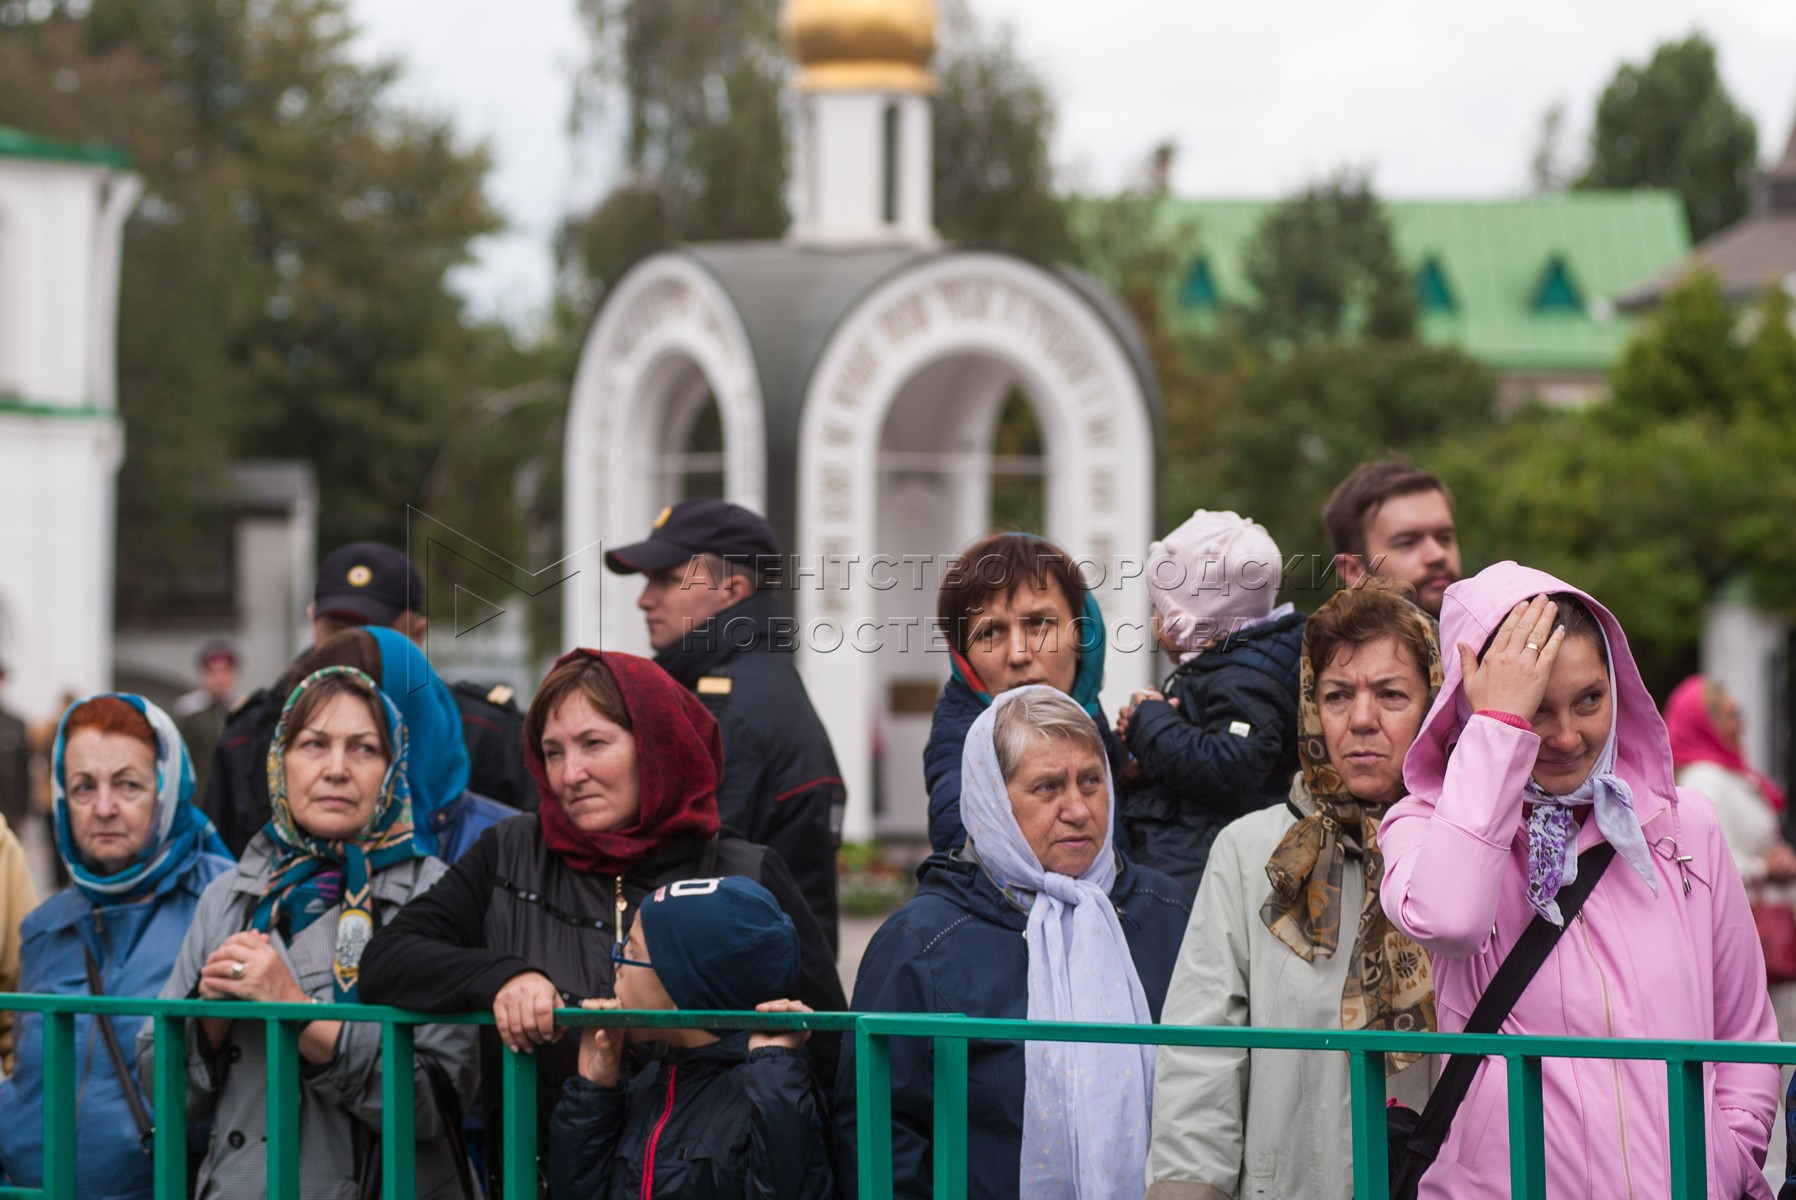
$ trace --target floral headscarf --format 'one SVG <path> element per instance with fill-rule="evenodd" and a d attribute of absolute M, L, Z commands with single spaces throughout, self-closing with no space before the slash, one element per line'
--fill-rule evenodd
<path fill-rule="evenodd" d="M 100 693 L 71 705 L 59 722 L 53 749 L 51 778 L 56 845 L 75 885 L 91 903 L 102 907 L 135 900 L 155 891 L 167 880 L 181 875 L 200 853 L 213 853 L 228 860 L 232 857 L 210 821 L 191 801 L 195 783 L 189 752 L 172 719 L 163 710 L 140 695 L 126 693 Z M 115 875 L 101 875 L 94 872 L 79 851 L 72 832 L 65 786 L 66 727 L 69 715 L 84 704 L 103 695 L 121 700 L 143 713 L 156 737 L 156 808 L 149 840 L 128 865 Z"/>
<path fill-rule="evenodd" d="M 268 884 L 252 915 L 251 927 L 264 932 L 279 927 L 291 938 L 340 904 L 332 968 L 337 1002 L 356 1002 L 361 955 L 374 932 L 371 880 L 377 871 L 408 859 L 426 857 L 429 851 L 414 837 L 407 769 L 408 747 L 406 726 L 397 708 L 365 673 L 350 666 L 325 667 L 302 680 L 287 697 L 267 760 L 272 816 L 265 830 L 276 844 Z M 305 691 L 336 674 L 351 677 L 378 701 L 378 710 L 385 719 L 392 756 L 382 781 L 380 794 L 367 826 L 353 839 L 323 840 L 302 829 L 294 819 L 286 789 L 285 746 L 289 716 Z"/>
<path fill-rule="evenodd" d="M 1307 962 L 1336 953 L 1343 919 L 1341 892 L 1347 859 L 1357 859 L 1365 884 L 1341 1005 L 1342 1029 L 1434 1030 L 1436 1026 L 1432 973 L 1427 954 L 1388 920 L 1378 896 L 1385 868 L 1377 834 L 1387 806 L 1366 803 L 1353 796 L 1330 760 L 1316 695 L 1316 670 L 1307 639 L 1301 663 L 1298 748 L 1302 773 L 1292 792 L 1305 792 L 1314 809 L 1289 828 L 1265 867 L 1273 889 L 1261 908 L 1261 919 L 1273 934 Z M 1429 649 L 1425 671 L 1431 704 L 1444 678 L 1437 632 L 1426 614 L 1406 604 Z M 1394 1073 L 1421 1057 L 1420 1053 L 1387 1054 L 1387 1073 Z"/>

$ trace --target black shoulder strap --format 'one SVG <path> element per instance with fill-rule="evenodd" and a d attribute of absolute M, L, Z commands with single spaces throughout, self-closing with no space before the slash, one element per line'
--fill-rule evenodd
<path fill-rule="evenodd" d="M 1556 925 L 1537 914 L 1498 969 L 1467 1022 L 1465 1033 L 1496 1033 L 1574 918 L 1614 857 L 1614 846 L 1602 841 L 1580 855 L 1578 877 L 1558 893 L 1557 900 L 1564 924 Z M 1406 1146 L 1432 1161 L 1443 1145 L 1457 1111 L 1467 1095 L 1483 1056 L 1471 1054 L 1452 1054 Z"/>
<path fill-rule="evenodd" d="M 140 1149 L 146 1154 L 153 1153 L 154 1127 L 146 1105 L 127 1064 L 109 1015 L 103 1013 L 94 1015 L 123 1096 L 139 1133 Z M 95 996 L 105 995 L 98 966 L 91 952 L 84 946 L 84 955 L 90 993 Z M 167 1069 L 180 1069 L 178 1065 Z"/>

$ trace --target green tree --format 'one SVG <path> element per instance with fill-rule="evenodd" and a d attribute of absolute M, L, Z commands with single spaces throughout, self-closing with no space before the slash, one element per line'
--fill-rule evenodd
<path fill-rule="evenodd" d="M 1046 262 L 1064 261 L 1075 253 L 1064 200 L 1055 191 L 1050 147 L 1058 112 L 1052 91 L 1042 73 L 1020 55 L 1010 26 L 982 27 L 965 0 L 951 0 L 943 6 L 938 51 L 934 65 L 940 87 L 935 101 L 934 200 L 936 223 L 944 237 L 959 244 L 1007 249 Z"/>
<path fill-rule="evenodd" d="M 1693 237 L 1700 240 L 1744 217 L 1750 206 L 1757 161 L 1757 130 L 1752 118 L 1733 101 L 1720 76 L 1714 44 L 1699 32 L 1685 39 L 1660 45 L 1645 65 L 1624 64 L 1605 88 L 1598 103 L 1591 139 L 1589 167 L 1577 186 L 1587 188 L 1665 187 L 1680 193 Z"/>
<path fill-rule="evenodd" d="M 120 479 L 119 593 L 121 610 L 152 609 L 222 535 L 227 463 L 245 454 L 308 458 L 319 472 L 321 540 L 404 539 L 407 510 L 463 408 L 462 392 L 489 367 L 445 279 L 476 237 L 498 227 L 482 193 L 486 155 L 457 145 L 447 125 L 398 111 L 387 94 L 396 69 L 357 61 L 344 0 L 144 0 L 130 5 L 4 6 L 0 18 L 0 121 L 71 139 L 107 141 L 132 153 L 147 191 L 126 232 L 120 318 L 120 406 L 128 443 Z"/>
<path fill-rule="evenodd" d="M 1722 296 L 1718 282 L 1712 274 L 1698 270 L 1671 291 L 1610 372 L 1615 416 L 1631 423 L 1671 419 L 1708 412 L 1731 418 L 1743 398 L 1747 381 L 1742 350 L 1733 337 L 1737 318 Z"/>
<path fill-rule="evenodd" d="M 1319 510 L 1332 488 L 1361 461 L 1399 455 L 1428 463 L 1434 445 L 1451 436 L 1489 431 L 1496 421 L 1496 385 L 1488 369 L 1458 351 L 1409 341 L 1336 340 L 1309 344 L 1277 359 L 1255 358 L 1237 366 L 1241 391 L 1212 436 L 1221 439 L 1221 468 L 1208 493 L 1195 498 L 1206 506 L 1233 508 L 1265 524 L 1288 555 L 1320 546 Z M 1315 601 L 1334 585 L 1319 566 L 1317 570 L 1286 580 L 1286 587 Z"/>
<path fill-rule="evenodd" d="M 1312 186 L 1268 212 L 1245 251 L 1244 270 L 1254 296 L 1238 313 L 1242 329 L 1257 345 L 1274 350 L 1351 335 L 1389 342 L 1414 336 L 1418 308 L 1413 286 L 1398 262 L 1388 222 L 1365 174 L 1344 169 L 1325 182 Z"/>
<path fill-rule="evenodd" d="M 626 178 L 591 210 L 566 221 L 560 239 L 560 257 L 575 270 L 570 320 L 582 326 L 599 297 L 637 258 L 681 241 L 780 237 L 791 220 L 785 198 L 789 148 L 783 115 L 787 65 L 778 29 L 778 0 L 577 0 L 588 38 L 588 63 L 575 87 L 575 132 L 617 125 L 623 132 L 618 152 Z"/>

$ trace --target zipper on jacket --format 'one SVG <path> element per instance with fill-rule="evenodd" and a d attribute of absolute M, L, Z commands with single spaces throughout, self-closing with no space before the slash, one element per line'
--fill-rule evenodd
<path fill-rule="evenodd" d="M 626 903 L 621 875 L 616 875 L 614 879 L 615 912 L 614 917 L 614 941 L 617 946 L 622 947 L 626 941 L 624 929 L 625 925 Z"/>
<path fill-rule="evenodd" d="M 1611 1060 L 1611 1068 L 1626 1194 L 1630 1198 L 1634 1196 L 1631 1174 L 1631 1165 L 1626 1132 L 1625 1103 L 1618 1062 Z M 1605 1024 L 1605 1036 L 1611 1039 L 1615 1038 L 1609 985 L 1600 964 L 1584 918 L 1584 912 L 1580 910 L 1578 917 L 1586 947 L 1596 971 L 1602 989 Z"/>
<path fill-rule="evenodd" d="M 646 1148 L 640 1200 L 653 1200 L 653 1175 L 658 1141 L 670 1117 L 674 1103 L 677 1067 L 669 1065 L 665 1107 L 651 1134 Z"/>

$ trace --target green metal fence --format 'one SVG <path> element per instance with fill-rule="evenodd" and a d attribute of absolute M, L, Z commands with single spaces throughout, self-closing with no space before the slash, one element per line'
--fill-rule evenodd
<path fill-rule="evenodd" d="M 934 1195 L 942 1200 L 960 1200 L 967 1187 L 967 1049 L 969 1040 L 1094 1042 L 1346 1052 L 1350 1064 L 1355 1196 L 1363 1200 L 1388 1200 L 1384 1057 L 1385 1052 L 1479 1053 L 1503 1060 L 1509 1075 L 1512 1196 L 1545 1200 L 1541 1063 L 1546 1057 L 1661 1061 L 1666 1065 L 1673 1200 L 1697 1200 L 1706 1195 L 1706 1128 L 1702 1064 L 1712 1061 L 1796 1065 L 1796 1045 L 1237 1028 L 1050 1023 L 927 1014 L 784 1014 L 571 1010 L 557 1011 L 557 1025 L 789 1030 L 850 1033 L 855 1039 L 859 1194 L 863 1200 L 892 1200 L 890 1038 L 930 1038 L 934 1051 Z M 187 1020 L 210 1016 L 267 1023 L 268 1189 L 269 1200 L 297 1200 L 299 1193 L 300 1027 L 317 1019 L 377 1022 L 382 1025 L 382 1195 L 400 1200 L 415 1193 L 414 1032 L 417 1024 L 492 1024 L 491 1013 L 445 1016 L 372 1006 L 0 994 L 0 1010 L 42 1012 L 44 1044 L 44 1178 L 42 1188 L 0 1188 L 0 1200 L 75 1200 L 76 1013 L 146 1014 L 152 1023 L 156 1066 L 150 1092 L 156 1113 L 185 1113 Z M 537 1059 L 507 1052 L 502 1055 L 503 1185 L 507 1197 L 536 1196 Z M 157 1122 L 154 1137 L 155 1196 L 160 1200 L 186 1197 L 187 1133 L 185 1120 Z"/>

